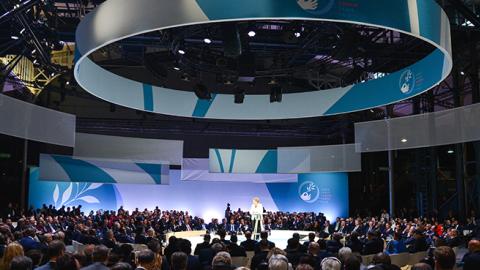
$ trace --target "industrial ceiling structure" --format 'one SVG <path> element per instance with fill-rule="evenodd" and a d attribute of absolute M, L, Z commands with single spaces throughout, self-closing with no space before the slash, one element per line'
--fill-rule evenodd
<path fill-rule="evenodd" d="M 76 85 L 72 72 L 75 50 L 75 30 L 81 19 L 103 1 L 99 0 L 9 0 L 0 2 L 0 26 L 1 88 L 7 94 L 48 107 L 77 115 L 78 131 L 122 135 L 141 135 L 147 137 L 159 137 L 212 134 L 253 137 L 309 138 L 314 143 L 353 142 L 353 123 L 358 122 L 446 109 L 471 103 L 479 98 L 477 92 L 471 89 L 478 89 L 478 53 L 477 42 L 479 38 L 480 20 L 476 14 L 480 12 L 478 1 L 438 0 L 451 20 L 455 66 L 451 76 L 427 93 L 396 104 L 364 111 L 336 116 L 289 120 L 255 121 L 236 121 L 189 119 L 137 111 L 99 100 Z M 203 87 L 207 92 L 238 94 L 233 102 L 241 103 L 243 96 L 270 93 L 278 86 L 284 93 L 328 89 L 377 78 L 398 70 L 422 58 L 434 49 L 431 45 L 395 31 L 364 26 L 327 22 L 283 21 L 269 21 L 257 20 L 188 26 L 138 35 L 112 44 L 93 53 L 90 58 L 102 67 L 122 76 L 130 76 L 152 84 L 188 91 L 196 91 Z"/>

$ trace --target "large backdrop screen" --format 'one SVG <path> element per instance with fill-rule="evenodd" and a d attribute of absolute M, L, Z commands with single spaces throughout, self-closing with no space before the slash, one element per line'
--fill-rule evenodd
<path fill-rule="evenodd" d="M 57 207 L 82 205 L 82 209 L 86 214 L 90 211 L 99 209 L 108 210 L 115 210 L 123 205 L 125 209 L 146 208 L 152 209 L 158 205 L 161 210 L 187 210 L 192 214 L 208 220 L 212 218 L 222 218 L 227 203 L 231 204 L 232 209 L 250 210 L 251 200 L 254 196 L 259 196 L 267 211 L 275 211 L 294 212 L 305 211 L 322 212 L 331 220 L 339 216 L 348 216 L 348 173 L 329 173 L 299 174 L 297 183 L 256 183 L 236 182 L 180 181 L 181 170 L 170 170 L 170 185 L 129 184 L 119 184 L 47 181 L 39 180 L 39 168 L 30 168 L 29 203 L 35 207 L 40 207 L 44 204 Z"/>

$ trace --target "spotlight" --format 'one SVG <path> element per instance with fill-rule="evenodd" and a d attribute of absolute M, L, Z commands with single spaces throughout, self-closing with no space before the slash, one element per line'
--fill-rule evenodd
<path fill-rule="evenodd" d="M 459 73 L 463 76 L 466 74 L 464 73 L 466 72 L 462 71 Z"/>
<path fill-rule="evenodd" d="M 177 71 L 181 70 L 180 69 L 179 67 L 175 66 L 172 68 Z"/>
<path fill-rule="evenodd" d="M 194 91 L 197 97 L 202 100 L 210 100 L 212 99 L 211 94 L 208 90 L 206 86 L 202 84 L 197 84 Z"/>
<path fill-rule="evenodd" d="M 184 55 L 186 52 L 184 50 L 180 49 L 178 51 L 179 54 Z"/>
<path fill-rule="evenodd" d="M 56 74 L 52 72 L 51 75 L 51 77 L 54 77 L 55 75 Z"/>
<path fill-rule="evenodd" d="M 294 35 L 297 39 L 298 38 L 301 36 L 301 33 L 299 32 L 295 32 Z"/>
<path fill-rule="evenodd" d="M 454 150 L 451 150 L 451 149 L 446 152 L 449 154 L 453 154 L 454 152 Z"/>
<path fill-rule="evenodd" d="M 70 82 L 68 81 L 67 80 L 66 85 L 70 85 Z"/>
<path fill-rule="evenodd" d="M 278 102 L 278 103 L 282 102 L 282 88 L 279 86 L 274 86 L 271 88 L 270 97 L 270 103 Z"/>
<path fill-rule="evenodd" d="M 252 30 L 248 32 L 248 36 L 251 37 L 255 37 L 256 33 L 256 32 Z"/>
<path fill-rule="evenodd" d="M 11 36 L 11 39 L 16 40 L 20 39 L 19 38 L 18 36 Z"/>
<path fill-rule="evenodd" d="M 406 138 L 402 138 L 401 141 L 402 143 L 406 143 L 408 140 Z"/>
<path fill-rule="evenodd" d="M 208 38 L 204 38 L 204 43 L 209 44 L 213 41 L 212 40 Z"/>
<path fill-rule="evenodd" d="M 244 102 L 245 94 L 244 90 L 240 89 L 237 89 L 234 95 L 234 103 L 237 104 L 242 104 Z"/>

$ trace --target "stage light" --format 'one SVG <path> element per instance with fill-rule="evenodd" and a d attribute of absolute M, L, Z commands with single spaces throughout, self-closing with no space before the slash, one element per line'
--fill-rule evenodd
<path fill-rule="evenodd" d="M 33 64 L 37 64 L 38 62 L 36 58 L 33 62 Z"/>
<path fill-rule="evenodd" d="M 51 73 L 51 77 L 54 77 L 55 75 L 55 73 Z"/>
<path fill-rule="evenodd" d="M 282 102 L 282 88 L 279 86 L 274 86 L 271 88 L 270 97 L 270 103 L 278 102 L 278 103 Z"/>
<path fill-rule="evenodd" d="M 16 40 L 20 39 L 19 38 L 18 36 L 11 36 L 11 39 Z"/>
<path fill-rule="evenodd" d="M 454 152 L 454 150 L 451 150 L 451 149 L 446 152 L 449 154 L 453 154 Z"/>
<path fill-rule="evenodd" d="M 31 54 L 35 54 L 36 53 L 36 49 L 35 49 L 31 51 Z"/>
<path fill-rule="evenodd" d="M 22 34 L 24 33 L 25 29 L 24 27 L 19 33 Z"/>
<path fill-rule="evenodd" d="M 255 37 L 256 33 L 255 31 L 249 31 L 248 34 L 249 37 Z"/>
<path fill-rule="evenodd" d="M 195 93 L 198 98 L 204 100 L 211 100 L 211 94 L 208 90 L 206 86 L 202 84 L 197 84 L 195 89 Z"/>
<path fill-rule="evenodd" d="M 180 49 L 178 51 L 179 54 L 184 55 L 186 52 L 184 50 Z"/>
<path fill-rule="evenodd" d="M 295 32 L 294 35 L 297 39 L 298 38 L 301 36 L 301 33 L 299 32 Z"/>
<path fill-rule="evenodd" d="M 462 71 L 459 73 L 463 76 L 466 74 L 464 73 L 466 72 Z"/>
<path fill-rule="evenodd" d="M 66 85 L 70 85 L 70 82 L 68 81 L 67 80 Z"/>
<path fill-rule="evenodd" d="M 204 38 L 204 43 L 209 44 L 213 41 L 212 40 L 208 38 Z"/>
<path fill-rule="evenodd" d="M 406 143 L 408 140 L 406 138 L 402 138 L 401 141 L 402 143 Z"/>
<path fill-rule="evenodd" d="M 172 68 L 177 71 L 181 70 L 180 69 L 179 67 L 175 66 Z"/>

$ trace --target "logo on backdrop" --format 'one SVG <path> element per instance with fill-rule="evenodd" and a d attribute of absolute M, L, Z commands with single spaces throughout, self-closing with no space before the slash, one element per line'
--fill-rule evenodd
<path fill-rule="evenodd" d="M 319 198 L 320 193 L 318 187 L 311 181 L 305 181 L 299 186 L 298 193 L 301 199 L 306 202 L 308 203 L 312 203 L 316 202 Z"/>
<path fill-rule="evenodd" d="M 415 76 L 411 69 L 407 69 L 401 74 L 399 82 L 400 91 L 404 94 L 409 94 L 414 90 L 415 86 Z"/>
<path fill-rule="evenodd" d="M 335 0 L 297 0 L 297 4 L 304 10 L 315 15 L 321 15 L 331 10 L 335 2 Z"/>

